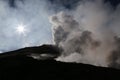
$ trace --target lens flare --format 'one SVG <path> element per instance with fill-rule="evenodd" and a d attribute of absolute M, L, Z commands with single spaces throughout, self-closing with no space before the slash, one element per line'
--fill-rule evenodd
<path fill-rule="evenodd" d="M 26 31 L 27 31 L 25 27 L 27 27 L 25 25 L 21 24 L 17 26 L 16 31 L 18 34 L 22 34 L 25 35 Z"/>

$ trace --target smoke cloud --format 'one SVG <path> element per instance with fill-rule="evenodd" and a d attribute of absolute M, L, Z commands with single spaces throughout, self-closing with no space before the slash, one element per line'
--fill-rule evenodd
<path fill-rule="evenodd" d="M 62 50 L 62 53 L 56 60 L 67 62 L 73 62 L 91 64 L 98 66 L 111 67 L 120 68 L 120 26 L 120 5 L 115 3 L 111 4 L 112 2 L 109 3 L 109 0 L 56 0 L 0 0 L 0 43 L 1 41 L 0 48 L 0 52 L 4 52 L 17 49 L 28 46 L 38 46 L 42 44 L 48 44 L 46 43 L 58 45 L 57 46 Z M 48 19 L 50 15 L 54 15 L 50 17 L 50 23 Z M 51 23 L 52 25 L 52 32 L 51 29 Z M 52 40 L 52 36 L 53 38 L 53 43 Z M 52 14 L 55 13 L 55 15 Z"/>
<path fill-rule="evenodd" d="M 84 0 L 80 2 L 76 9 L 75 9 L 71 11 L 64 11 L 56 14 L 50 17 L 50 21 L 53 26 L 52 28 L 53 32 L 54 43 L 58 45 L 63 51 L 61 56 L 56 59 L 56 60 L 68 62 L 74 62 L 81 63 L 92 64 L 97 66 L 101 66 L 108 67 L 108 66 L 113 67 L 120 68 L 120 44 L 120 37 L 119 39 L 120 33 L 120 21 L 120 5 L 119 5 L 114 9 L 110 3 L 106 3 L 102 0 Z"/>

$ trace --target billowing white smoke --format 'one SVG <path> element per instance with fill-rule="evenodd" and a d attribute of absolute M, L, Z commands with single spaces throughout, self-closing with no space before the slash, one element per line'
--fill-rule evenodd
<path fill-rule="evenodd" d="M 99 66 L 105 66 L 103 67 L 111 66 L 115 63 L 117 67 L 120 63 L 120 61 L 119 57 L 115 57 L 116 55 L 119 56 L 118 54 L 120 54 L 118 44 L 120 40 L 119 41 L 120 31 L 119 33 L 120 27 L 120 6 L 118 6 L 116 10 L 113 10 L 110 4 L 109 3 L 105 3 L 101 0 L 83 0 L 77 8 L 73 11 L 68 13 L 69 12 L 61 12 L 51 17 L 50 20 L 53 26 L 53 35 L 55 43 L 56 44 L 63 49 L 63 52 L 61 56 L 56 59 L 57 60 L 68 62 L 74 62 L 91 64 Z"/>

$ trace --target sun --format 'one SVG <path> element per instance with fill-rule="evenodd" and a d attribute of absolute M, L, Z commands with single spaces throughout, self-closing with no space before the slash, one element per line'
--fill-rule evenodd
<path fill-rule="evenodd" d="M 17 33 L 21 34 L 25 34 L 26 30 L 25 25 L 21 24 L 17 26 L 16 31 Z"/>

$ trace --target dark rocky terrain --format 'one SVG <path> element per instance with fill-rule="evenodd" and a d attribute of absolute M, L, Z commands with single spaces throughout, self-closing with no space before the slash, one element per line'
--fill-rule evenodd
<path fill-rule="evenodd" d="M 0 57 L 0 80 L 11 80 L 15 79 L 16 80 L 48 80 L 100 80 L 110 80 L 108 79 L 119 80 L 120 78 L 120 70 L 115 69 L 111 68 L 96 67 L 91 65 L 84 64 L 68 63 L 58 62 L 53 59 L 41 60 L 37 60 L 30 57 L 28 57 L 25 55 L 15 55 L 3 56 L 3 54 L 1 54 L 2 57 Z M 10 54 L 14 54 L 19 53 L 19 50 L 14 51 L 8 53 Z M 22 49 L 23 51 L 25 50 L 23 49 Z M 30 49 L 26 50 L 29 51 L 29 50 Z M 54 52 L 54 51 L 55 50 L 51 51 Z M 26 52 L 27 51 L 23 52 L 26 53 Z M 47 47 L 46 49 L 48 49 Z M 32 51 L 32 48 L 31 49 Z M 21 49 L 20 50 L 21 52 Z"/>

